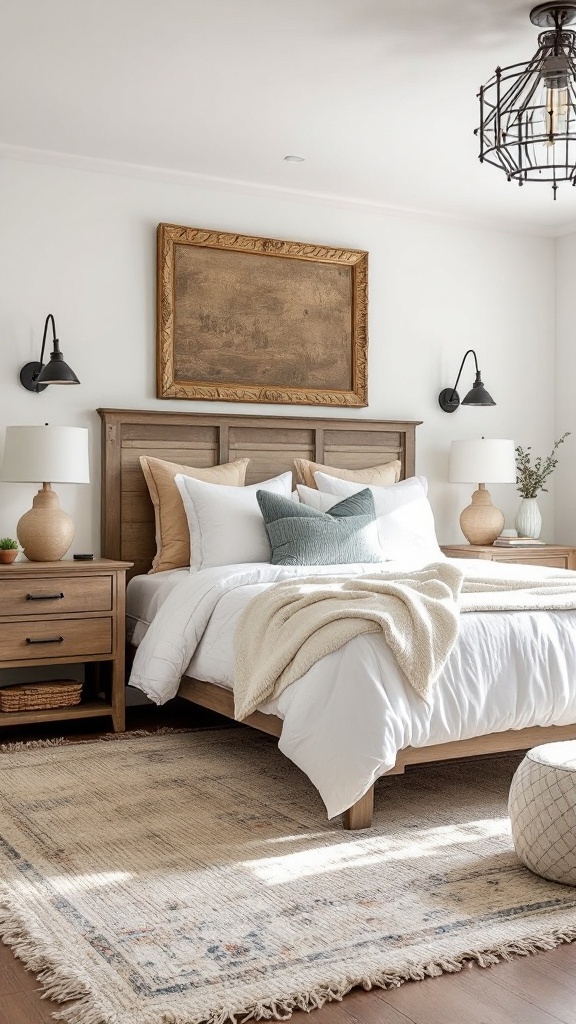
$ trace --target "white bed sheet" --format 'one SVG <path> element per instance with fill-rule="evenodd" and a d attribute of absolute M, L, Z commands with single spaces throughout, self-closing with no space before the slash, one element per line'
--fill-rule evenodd
<path fill-rule="evenodd" d="M 272 702 L 259 709 L 284 719 L 279 748 L 306 773 L 320 792 L 331 818 L 356 802 L 378 777 L 394 766 L 398 751 L 408 746 L 419 747 L 511 729 L 576 723 L 576 611 L 548 612 L 467 613 L 461 616 L 459 640 L 435 685 L 432 702 L 427 706 L 408 684 L 380 634 L 361 635 L 322 660 Z M 154 599 L 167 615 L 164 628 L 168 636 L 177 608 L 189 607 L 192 619 L 197 612 L 198 594 L 218 590 L 214 605 L 185 674 L 233 688 L 233 638 L 236 621 L 249 600 L 276 579 L 295 572 L 265 565 L 226 567 L 168 581 L 163 592 L 158 588 Z M 558 575 L 559 570 L 517 565 L 457 560 L 456 565 L 468 575 L 534 579 Z M 137 670 L 131 682 L 160 704 L 174 694 L 169 689 L 159 692 L 146 676 L 146 665 L 134 664 Z M 358 571 L 360 567 L 321 567 L 326 572 Z M 309 574 L 312 569 L 300 566 L 297 575 Z M 397 563 L 387 563 L 387 570 L 398 571 Z M 154 630 L 163 623 L 159 615 Z"/>
<path fill-rule="evenodd" d="M 126 597 L 126 639 L 135 645 L 139 645 L 156 613 L 168 595 L 176 584 L 189 576 L 189 569 L 181 568 L 155 573 L 135 576 L 128 582 Z"/>

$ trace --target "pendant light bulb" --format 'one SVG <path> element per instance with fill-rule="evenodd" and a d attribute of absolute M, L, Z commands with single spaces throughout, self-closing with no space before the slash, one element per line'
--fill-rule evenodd
<path fill-rule="evenodd" d="M 566 86 L 558 88 L 547 85 L 546 88 L 545 105 L 546 113 L 546 134 L 550 137 L 544 145 L 553 146 L 560 136 L 565 136 L 568 125 L 568 90 Z"/>

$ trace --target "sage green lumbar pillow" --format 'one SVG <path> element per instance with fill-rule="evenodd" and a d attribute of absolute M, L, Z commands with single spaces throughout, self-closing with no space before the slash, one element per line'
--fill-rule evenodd
<path fill-rule="evenodd" d="M 325 513 L 270 492 L 258 490 L 256 496 L 264 520 L 272 551 L 271 563 L 278 565 L 325 565 L 384 561 L 382 549 L 379 543 L 373 497 L 370 489 L 365 489 L 344 499 Z"/>

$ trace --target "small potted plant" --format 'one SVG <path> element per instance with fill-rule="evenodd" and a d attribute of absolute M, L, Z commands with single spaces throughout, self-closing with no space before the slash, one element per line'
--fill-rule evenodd
<path fill-rule="evenodd" d="M 0 538 L 0 564 L 10 564 L 17 558 L 19 547 L 18 542 L 9 537 Z"/>

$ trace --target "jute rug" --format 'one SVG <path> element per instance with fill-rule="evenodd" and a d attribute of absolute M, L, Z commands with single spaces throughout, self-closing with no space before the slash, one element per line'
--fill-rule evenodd
<path fill-rule="evenodd" d="M 458 969 L 470 958 L 485 966 L 517 953 L 528 953 L 576 938 L 576 890 L 535 877 L 516 860 L 509 836 L 505 799 L 516 760 L 501 759 L 417 770 L 378 784 L 375 831 L 354 834 L 326 821 L 322 803 L 308 780 L 277 751 L 274 741 L 249 730 L 235 729 L 7 751 L 0 755 L 0 935 L 38 976 L 46 994 L 64 1003 L 58 1017 L 73 1024 L 220 1024 L 237 1018 L 288 1017 L 294 1008 L 312 1009 L 342 996 L 354 986 L 386 986 Z"/>

